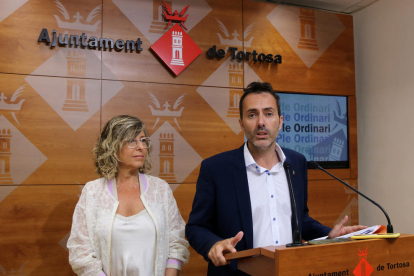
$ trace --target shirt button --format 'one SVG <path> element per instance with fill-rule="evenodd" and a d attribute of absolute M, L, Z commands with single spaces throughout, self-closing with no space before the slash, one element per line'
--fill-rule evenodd
<path fill-rule="evenodd" d="M 256 166 L 256 169 L 258 169 L 258 166 Z"/>
<path fill-rule="evenodd" d="M 275 196 L 271 195 L 271 199 L 272 198 Z"/>
<path fill-rule="evenodd" d="M 276 241 L 276 244 L 278 244 L 278 241 Z"/>
<path fill-rule="evenodd" d="M 277 218 L 273 218 L 273 221 L 277 220 L 275 219 Z"/>
<path fill-rule="evenodd" d="M 267 174 L 270 175 L 270 173 Z"/>

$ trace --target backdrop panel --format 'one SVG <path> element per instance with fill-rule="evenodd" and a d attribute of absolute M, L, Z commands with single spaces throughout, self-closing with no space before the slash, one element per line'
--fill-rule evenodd
<path fill-rule="evenodd" d="M 73 1 L 69 0 L 54 1 L 50 0 L 12 1 L 2 2 L 0 10 L 0 47 L 3 52 L 0 56 L 0 72 L 26 74 L 57 76 L 70 76 L 86 78 L 101 78 L 100 49 L 91 50 L 85 47 L 59 46 L 59 34 L 61 34 L 61 42 L 71 43 L 70 35 L 77 35 L 79 40 L 83 32 L 89 38 L 94 36 L 100 39 L 102 16 L 102 4 L 101 0 L 82 1 L 78 0 Z M 38 42 L 43 28 L 47 29 L 50 43 Z M 56 46 L 52 47 L 53 43 L 53 30 L 56 30 Z M 70 70 L 70 66 L 81 67 L 77 70 Z M 68 37 L 65 41 L 65 33 Z"/>
<path fill-rule="evenodd" d="M 231 93 L 235 90 L 235 95 L 239 95 L 242 91 L 241 89 L 216 88 L 212 87 L 158 84 L 134 82 L 122 82 L 124 88 L 109 101 L 102 109 L 102 127 L 112 117 L 119 114 L 126 114 L 136 116 L 145 122 L 152 140 L 153 147 L 151 157 L 154 164 L 153 175 L 161 177 L 170 183 L 182 183 L 195 182 L 198 176 L 199 166 L 202 160 L 215 154 L 236 148 L 243 144 L 243 137 L 238 120 L 233 114 L 235 109 L 230 103 Z M 113 81 L 103 81 L 103 93 L 113 85 Z"/>
<path fill-rule="evenodd" d="M 253 62 L 252 57 L 245 67 L 251 66 L 251 70 L 245 72 L 245 78 L 254 73 L 258 75 L 262 81 L 270 82 L 275 90 L 308 93 L 343 95 L 355 95 L 355 78 L 353 40 L 353 26 L 352 16 L 341 15 L 310 9 L 305 9 L 282 5 L 252 1 L 243 1 L 243 28 L 254 23 L 251 33 L 244 40 L 244 47 L 247 52 L 254 52 L 282 56 L 282 64 L 262 62 Z"/>
<path fill-rule="evenodd" d="M 1 246 L 0 255 L 0 271 L 3 271 L 3 275 L 32 275 L 36 276 L 49 275 L 74 275 L 68 261 L 68 253 L 66 247 L 66 242 L 70 231 L 73 212 L 81 192 L 82 185 L 53 185 L 43 186 L 21 186 L 16 188 L 7 198 L 0 201 L 0 242 Z M 8 190 L 10 186 L 0 186 L 0 195 Z"/>
<path fill-rule="evenodd" d="M 354 192 L 336 180 L 311 180 L 308 185 L 308 206 L 310 211 L 310 215 L 328 227 L 332 227 L 342 219 L 346 215 L 348 215 L 349 219 L 346 225 L 359 225 L 358 214 L 358 194 Z M 353 187 L 358 189 L 358 183 L 356 179 L 343 180 Z"/>
<path fill-rule="evenodd" d="M 2 101 L 0 107 L 0 116 L 1 140 L 8 144 L 7 152 L 2 152 L 3 160 L 7 169 L 0 172 L 6 175 L 11 174 L 6 180 L 1 180 L 0 184 L 68 184 L 85 183 L 94 177 L 94 171 L 91 152 L 100 130 L 101 85 L 99 80 L 14 75 L 0 74 Z"/>
<path fill-rule="evenodd" d="M 140 38 L 142 42 L 142 49 L 140 53 L 123 50 L 119 52 L 113 51 L 103 51 L 103 63 L 114 72 L 117 78 L 123 80 L 200 85 L 219 67 L 223 61 L 208 58 L 206 51 L 215 44 L 220 44 L 221 39 L 232 37 L 241 44 L 242 36 L 242 0 L 222 1 L 218 0 L 166 1 L 172 12 L 177 10 L 180 14 L 188 4 L 189 6 L 185 14 L 188 16 L 184 24 L 187 29 L 186 34 L 195 42 L 196 46 L 183 46 L 181 54 L 185 55 L 198 47 L 203 51 L 190 65 L 184 64 L 185 70 L 176 77 L 150 47 L 159 40 L 168 36 L 166 44 L 171 44 L 172 35 L 168 33 L 173 24 L 167 27 L 168 23 L 162 18 L 162 1 L 156 0 L 135 1 L 127 0 L 104 0 L 104 11 L 103 16 L 104 20 L 103 37 L 115 37 L 125 40 L 136 40 Z M 226 33 L 227 37 L 221 33 L 220 28 L 227 28 L 230 33 Z M 103 73 L 103 79 L 112 79 L 112 76 Z M 171 46 L 165 46 L 168 53 L 173 50 Z M 172 60 L 166 60 L 168 64 Z"/>

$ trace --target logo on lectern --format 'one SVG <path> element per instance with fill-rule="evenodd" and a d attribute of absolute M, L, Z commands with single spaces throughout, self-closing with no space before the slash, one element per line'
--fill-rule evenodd
<path fill-rule="evenodd" d="M 374 270 L 374 268 L 367 262 L 368 248 L 364 249 L 366 250 L 362 250 L 358 249 L 358 253 L 360 260 L 360 261 L 355 269 L 354 268 L 353 274 L 356 276 L 369 276 Z"/>

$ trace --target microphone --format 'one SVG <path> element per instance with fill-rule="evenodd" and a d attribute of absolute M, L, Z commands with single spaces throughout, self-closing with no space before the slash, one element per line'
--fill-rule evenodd
<path fill-rule="evenodd" d="M 309 168 L 314 169 L 318 169 L 328 174 L 335 179 L 339 181 L 346 186 L 351 189 L 355 192 L 363 197 L 375 205 L 380 208 L 386 217 L 388 222 L 387 229 L 387 233 L 391 234 L 392 232 L 393 234 L 393 227 L 392 225 L 389 217 L 385 210 L 377 203 L 348 184 L 342 180 L 337 177 L 333 175 L 329 172 L 321 167 L 317 162 L 313 161 L 309 161 L 308 164 L 310 165 Z"/>
<path fill-rule="evenodd" d="M 286 244 L 286 247 L 290 247 L 305 246 L 309 244 L 306 244 L 302 243 L 302 236 L 299 227 L 297 211 L 296 202 L 294 197 L 293 188 L 290 175 L 290 165 L 288 162 L 284 162 L 284 164 L 283 165 L 286 173 L 289 190 L 292 208 L 294 213 L 295 219 L 295 229 L 294 229 L 292 237 L 293 241 L 292 243 Z"/>

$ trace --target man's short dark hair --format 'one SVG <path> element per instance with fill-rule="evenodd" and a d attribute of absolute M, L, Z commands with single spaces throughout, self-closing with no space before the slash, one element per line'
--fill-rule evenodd
<path fill-rule="evenodd" d="M 244 91 L 239 103 L 240 118 L 242 119 L 243 117 L 243 104 L 244 98 L 248 95 L 252 93 L 255 94 L 268 93 L 272 95 L 275 99 L 277 107 L 277 109 L 279 117 L 281 116 L 280 103 L 280 98 L 277 94 L 273 89 L 270 83 L 264 82 L 251 82 Z"/>

